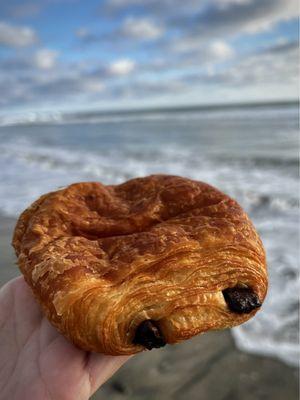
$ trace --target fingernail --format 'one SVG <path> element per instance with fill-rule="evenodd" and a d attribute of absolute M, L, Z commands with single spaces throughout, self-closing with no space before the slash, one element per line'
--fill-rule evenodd
<path fill-rule="evenodd" d="M 144 320 L 138 327 L 133 341 L 135 344 L 139 344 L 150 350 L 154 348 L 158 348 L 162 347 L 166 345 L 166 343 L 163 336 L 155 322 L 156 321 L 148 320 Z"/>
<path fill-rule="evenodd" d="M 224 298 L 230 310 L 236 313 L 249 313 L 253 310 L 260 307 L 261 304 L 257 295 L 252 289 L 248 288 L 241 288 L 236 287 L 232 288 L 229 288 L 223 291 Z"/>

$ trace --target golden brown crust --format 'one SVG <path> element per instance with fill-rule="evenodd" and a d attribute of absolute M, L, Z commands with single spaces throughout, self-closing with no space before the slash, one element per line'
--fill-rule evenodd
<path fill-rule="evenodd" d="M 155 175 L 144 178 L 138 178 L 116 186 L 105 186 L 99 183 L 78 183 L 61 190 L 44 195 L 20 216 L 14 232 L 13 243 L 21 270 L 48 318 L 63 334 L 83 349 L 110 354 L 132 354 L 144 350 L 142 346 L 133 343 L 134 334 L 140 323 L 148 319 L 156 321 L 167 343 L 175 343 L 211 329 L 221 329 L 241 324 L 255 314 L 255 310 L 247 314 L 238 314 L 230 311 L 223 297 L 222 290 L 240 285 L 252 288 L 262 303 L 266 294 L 267 280 L 265 253 L 260 239 L 248 217 L 235 201 L 209 185 L 177 176 Z"/>

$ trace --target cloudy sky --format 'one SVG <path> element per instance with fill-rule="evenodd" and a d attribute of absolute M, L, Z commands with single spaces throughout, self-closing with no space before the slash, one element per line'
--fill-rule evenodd
<path fill-rule="evenodd" d="M 297 95 L 297 79 L 298 27 L 297 22 L 298 0 L 81 0 L 11 0 L 0 2 L 0 106 L 2 113 L 31 111 L 123 108 L 262 101 L 295 99 Z"/>

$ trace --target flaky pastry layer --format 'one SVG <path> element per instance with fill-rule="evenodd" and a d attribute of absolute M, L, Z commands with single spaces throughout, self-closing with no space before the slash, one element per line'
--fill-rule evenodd
<path fill-rule="evenodd" d="M 76 183 L 66 188 L 44 195 L 22 213 L 16 225 L 13 240 L 20 268 L 49 321 L 63 334 L 82 349 L 114 355 L 131 354 L 142 351 L 144 347 L 134 341 L 136 331 L 143 321 L 150 320 L 155 322 L 167 343 L 176 343 L 208 330 L 228 328 L 243 323 L 254 315 L 256 310 L 246 313 L 232 312 L 224 298 L 223 291 L 229 288 L 240 287 L 252 288 L 262 304 L 267 290 L 267 277 L 265 253 L 261 241 L 250 220 L 237 202 L 207 184 L 176 176 L 154 175 L 149 177 L 133 179 L 120 185 L 106 186 L 97 182 Z"/>

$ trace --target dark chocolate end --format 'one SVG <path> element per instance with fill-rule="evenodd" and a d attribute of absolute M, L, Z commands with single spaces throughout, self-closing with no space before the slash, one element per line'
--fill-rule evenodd
<path fill-rule="evenodd" d="M 243 288 L 235 287 L 233 288 L 229 288 L 223 291 L 224 298 L 229 308 L 232 312 L 239 313 L 249 313 L 253 310 L 262 306 L 256 293 L 254 293 L 252 289 L 248 288 Z"/>
<path fill-rule="evenodd" d="M 162 347 L 166 345 L 166 343 L 161 332 L 160 331 L 155 321 L 151 320 L 144 320 L 138 327 L 134 338 L 133 343 L 142 345 L 143 346 L 150 350 L 154 348 L 158 348 Z"/>

